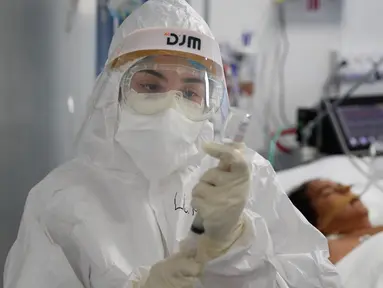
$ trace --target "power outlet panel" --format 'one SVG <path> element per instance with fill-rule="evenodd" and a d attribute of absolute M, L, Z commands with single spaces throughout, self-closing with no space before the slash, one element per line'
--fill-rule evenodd
<path fill-rule="evenodd" d="M 350 54 L 338 55 L 338 63 L 345 62 L 345 64 L 340 70 L 338 74 L 341 81 L 357 81 L 362 78 L 365 78 L 366 74 L 370 72 L 374 67 L 377 63 L 383 59 L 383 53 L 354 53 Z M 376 73 L 371 77 L 371 82 L 381 81 L 383 74 L 383 63 L 381 63 L 378 68 Z"/>

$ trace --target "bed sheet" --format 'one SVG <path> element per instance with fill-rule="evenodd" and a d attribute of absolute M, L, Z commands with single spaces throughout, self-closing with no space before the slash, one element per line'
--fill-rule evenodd
<path fill-rule="evenodd" d="M 359 288 L 363 287 L 368 288 L 383 288 L 383 233 L 379 233 L 361 244 L 339 262 L 335 265 L 340 275 L 345 288 Z"/>

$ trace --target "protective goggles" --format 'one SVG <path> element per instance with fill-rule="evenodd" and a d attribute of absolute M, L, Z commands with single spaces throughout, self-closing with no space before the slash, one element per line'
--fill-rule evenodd
<path fill-rule="evenodd" d="M 218 78 L 210 73 L 200 64 L 191 60 L 183 59 L 179 59 L 174 63 L 160 62 L 150 57 L 144 61 L 140 61 L 131 67 L 123 74 L 120 84 L 120 102 L 129 107 L 137 113 L 147 115 L 156 114 L 170 108 L 174 108 L 183 114 L 192 121 L 202 121 L 207 119 L 213 115 L 220 107 L 226 91 L 224 80 Z"/>

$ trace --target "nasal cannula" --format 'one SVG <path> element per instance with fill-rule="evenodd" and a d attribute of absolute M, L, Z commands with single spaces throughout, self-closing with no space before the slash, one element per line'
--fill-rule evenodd
<path fill-rule="evenodd" d="M 239 125 L 236 133 L 233 140 L 229 143 L 228 144 L 225 140 L 225 145 L 232 145 L 239 144 L 243 143 L 244 138 L 246 134 L 251 118 L 251 114 L 246 114 L 241 121 Z M 191 231 L 199 235 L 200 235 L 204 234 L 205 230 L 203 225 L 203 221 L 202 217 L 198 214 L 198 210 L 197 213 L 195 217 L 191 227 Z"/>

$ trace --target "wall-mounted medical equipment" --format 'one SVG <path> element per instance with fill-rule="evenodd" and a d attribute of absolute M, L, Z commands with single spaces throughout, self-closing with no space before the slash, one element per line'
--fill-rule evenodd
<path fill-rule="evenodd" d="M 306 5 L 307 9 L 308 10 L 312 11 L 319 10 L 321 6 L 321 0 L 306 0 L 304 1 L 306 2 L 302 1 Z M 282 3 L 286 1 L 292 1 L 290 0 L 277 0 L 277 2 Z"/>
<path fill-rule="evenodd" d="M 308 11 L 317 11 L 321 9 L 325 1 L 340 1 L 338 0 L 300 0 L 275 0 L 280 3 L 287 2 L 301 2 L 305 7 Z"/>
<path fill-rule="evenodd" d="M 343 144 L 343 135 L 340 130 L 341 130 L 340 124 L 336 115 L 336 109 L 352 101 L 350 98 L 359 98 L 354 96 L 355 92 L 362 86 L 373 83 L 378 80 L 380 80 L 379 72 L 383 63 L 383 58 L 376 60 L 367 72 L 358 76 L 352 81 L 353 85 L 344 93 L 339 96 L 334 97 L 334 92 L 339 93 L 340 84 L 344 81 L 341 70 L 349 64 L 347 60 L 336 61 L 337 54 L 332 52 L 333 57 L 335 61 L 323 88 L 323 94 L 318 106 L 311 109 L 302 108 L 298 109 L 298 125 L 297 130 L 298 138 L 302 151 L 309 150 L 308 147 L 316 147 L 318 151 L 313 151 L 312 155 L 314 158 L 316 152 L 336 154 L 340 153 L 339 151 L 326 149 L 320 146 L 322 142 L 321 136 L 322 136 L 321 132 L 318 133 L 318 129 L 323 125 L 323 121 L 329 116 L 334 125 L 338 138 L 340 137 L 343 153 L 350 152 L 345 141 Z M 331 97 L 336 99 L 332 101 Z"/>
<path fill-rule="evenodd" d="M 341 135 L 346 141 L 349 151 L 356 155 L 365 155 L 369 154 L 369 147 L 376 141 L 383 139 L 383 95 L 360 96 L 347 99 L 332 109 L 340 127 Z M 334 122 L 329 115 L 325 115 L 313 130 L 308 140 L 307 144 L 318 149 L 318 151 L 324 154 L 342 154 L 344 153 L 339 140 Z M 331 99 L 323 100 L 318 107 L 311 109 L 299 109 L 297 122 L 303 127 L 310 121 L 317 117 L 318 114 L 326 111 L 325 101 L 333 104 L 339 99 L 333 98 Z M 302 144 L 303 136 L 302 129 L 298 129 L 297 136 L 298 141 Z"/>

